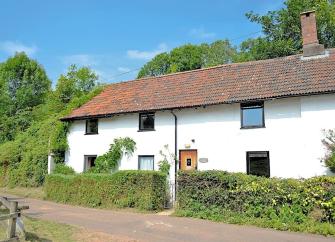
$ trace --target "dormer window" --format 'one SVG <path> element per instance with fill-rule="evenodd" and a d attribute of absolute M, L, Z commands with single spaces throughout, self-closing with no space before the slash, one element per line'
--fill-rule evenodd
<path fill-rule="evenodd" d="M 98 119 L 88 119 L 90 120 L 86 120 L 86 132 L 85 134 L 89 135 L 94 134 L 98 134 Z"/>
<path fill-rule="evenodd" d="M 155 114 L 153 113 L 140 113 L 139 116 L 139 131 L 153 131 L 154 129 Z"/>
<path fill-rule="evenodd" d="M 253 103 L 249 103 L 241 104 L 241 127 L 242 129 L 255 128 L 264 128 L 265 126 L 264 113 L 264 103 L 262 102 L 255 102 Z"/>

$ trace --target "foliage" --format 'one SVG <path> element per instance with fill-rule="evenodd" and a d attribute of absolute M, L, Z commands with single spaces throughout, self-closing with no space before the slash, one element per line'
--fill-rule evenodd
<path fill-rule="evenodd" d="M 96 85 L 98 78 L 98 76 L 87 67 L 83 67 L 79 69 L 76 65 L 71 65 L 68 70 L 67 75 L 61 75 L 58 81 L 56 88 L 55 94 L 63 103 L 67 103 L 75 97 L 81 96 L 84 93 L 91 91 Z"/>
<path fill-rule="evenodd" d="M 160 155 L 164 158 L 158 162 L 159 170 L 163 173 L 168 175 L 170 171 L 171 163 L 172 165 L 176 158 L 174 154 L 170 152 L 169 147 L 167 144 L 165 146 L 164 144 L 164 149 L 159 151 Z"/>
<path fill-rule="evenodd" d="M 335 47 L 335 1 L 331 0 L 285 0 L 283 8 L 274 11 L 270 11 L 265 15 L 260 15 L 253 12 L 246 13 L 246 16 L 250 21 L 261 25 L 263 34 L 261 37 L 244 40 L 238 48 L 233 47 L 228 40 L 219 40 L 209 44 L 204 43 L 200 45 L 187 44 L 174 49 L 169 53 L 163 53 L 158 55 L 144 65 L 138 74 L 138 78 L 149 76 L 154 76 L 203 68 L 233 62 L 241 62 L 281 57 L 299 53 L 302 48 L 300 13 L 309 10 L 316 10 L 319 42 L 324 44 L 326 48 L 331 48 Z"/>
<path fill-rule="evenodd" d="M 51 83 L 47 76 L 43 67 L 23 53 L 16 53 L 13 57 L 7 58 L 9 59 L 0 65 L 0 143 L 14 139 L 17 133 L 26 130 L 33 121 L 31 115 L 34 107 L 44 102 L 50 89 Z"/>
<path fill-rule="evenodd" d="M 91 168 L 89 172 L 94 173 L 109 173 L 117 168 L 119 163 L 123 156 L 123 154 L 126 154 L 127 156 L 131 156 L 135 150 L 136 148 L 136 143 L 131 138 L 127 137 L 123 138 L 118 138 L 114 139 L 114 143 L 111 144 L 110 147 L 109 151 L 104 154 L 105 155 L 98 156 L 96 160 L 95 161 L 95 166 Z"/>
<path fill-rule="evenodd" d="M 227 40 L 221 40 L 208 44 L 204 43 L 200 45 L 196 45 L 188 44 L 175 48 L 169 53 L 163 53 L 159 54 L 141 68 L 139 72 L 138 77 L 139 78 L 150 76 L 157 76 L 165 74 L 191 70 L 223 64 L 232 62 L 236 52 L 235 48 L 231 46 L 230 42 Z"/>
<path fill-rule="evenodd" d="M 111 174 L 84 174 L 68 176 L 62 175 L 48 175 L 46 179 L 45 188 L 46 198 L 58 202 L 91 207 L 104 207 L 108 208 L 117 207 L 125 207 L 136 208 L 144 210 L 158 210 L 162 209 L 164 204 L 166 191 L 166 175 L 156 171 L 134 171 L 121 171 Z"/>
<path fill-rule="evenodd" d="M 328 130 L 326 131 L 325 132 L 325 137 L 322 141 L 327 150 L 327 152 L 323 160 L 326 166 L 333 172 L 335 172 L 335 130 Z"/>
<path fill-rule="evenodd" d="M 284 8 L 274 11 L 270 11 L 264 16 L 250 12 L 246 14 L 246 15 L 250 21 L 261 24 L 264 36 L 253 40 L 246 40 L 241 45 L 241 55 L 239 61 L 265 59 L 295 54 L 300 51 L 302 47 L 300 13 L 309 10 L 316 10 L 317 23 L 318 29 L 318 35 L 320 43 L 324 44 L 326 48 L 331 48 L 335 47 L 335 2 L 327 0 L 286 0 Z M 248 49 L 244 47 L 248 45 Z"/>
<path fill-rule="evenodd" d="M 62 163 L 58 163 L 60 164 L 56 164 L 54 171 L 53 169 L 53 174 L 72 175 L 76 174 L 75 173 L 74 169 L 73 168 L 66 165 Z"/>
<path fill-rule="evenodd" d="M 55 153 L 55 160 L 58 164 L 64 160 L 64 153 L 67 148 L 67 144 L 66 135 L 68 127 L 68 123 L 61 122 L 59 119 L 68 114 L 74 109 L 86 102 L 102 90 L 102 86 L 92 86 L 90 81 L 95 74 L 85 67 L 81 68 L 71 67 L 70 72 L 63 76 L 76 76 L 75 81 L 75 85 L 81 87 L 81 91 L 76 93 L 68 103 L 64 103 L 62 99 L 58 96 L 59 90 L 47 90 L 45 97 L 38 99 L 40 103 L 33 101 L 37 98 L 35 97 L 29 102 L 25 99 L 28 104 L 34 103 L 35 106 L 31 105 L 23 109 L 18 110 L 14 113 L 10 114 L 5 110 L 6 116 L 0 119 L 0 129 L 6 131 L 0 133 L 0 174 L 1 186 L 39 186 L 43 184 L 45 176 L 47 172 L 47 157 L 50 152 Z M 1 73 L 2 77 L 1 81 L 6 80 L 10 80 L 12 76 L 20 76 L 20 72 L 24 72 L 22 80 L 29 81 L 29 77 L 33 78 L 43 77 L 44 71 L 37 62 L 31 60 L 23 54 L 18 54 L 8 60 L 16 59 L 15 63 L 24 63 L 17 68 L 12 64 L 7 67 L 8 71 Z M 43 79 L 41 85 L 43 91 Z"/>
<path fill-rule="evenodd" d="M 241 173 L 229 173 L 221 171 L 207 171 L 205 172 L 180 172 L 178 178 L 178 214 L 188 216 L 239 223 L 248 223 L 271 227 L 284 230 L 308 231 L 311 232 L 329 234 L 335 234 L 335 227 L 333 223 L 335 222 L 335 177 L 319 177 L 303 180 L 270 178 L 266 178 L 246 175 Z"/>

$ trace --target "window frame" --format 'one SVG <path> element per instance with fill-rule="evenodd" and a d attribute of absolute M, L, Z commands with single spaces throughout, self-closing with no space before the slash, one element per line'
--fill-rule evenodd
<path fill-rule="evenodd" d="M 87 119 L 86 122 L 85 131 L 85 135 L 95 135 L 99 134 L 99 120 L 97 119 Z M 88 123 L 93 121 L 96 121 L 97 125 L 97 132 L 88 132 Z"/>
<path fill-rule="evenodd" d="M 247 151 L 246 154 L 246 160 L 247 170 L 246 170 L 248 175 L 252 175 L 254 174 L 250 174 L 250 154 L 257 154 L 261 155 L 262 154 L 266 154 L 266 155 L 268 162 L 268 168 L 267 170 L 268 176 L 263 176 L 268 178 L 271 177 L 271 171 L 270 156 L 269 151 Z"/>
<path fill-rule="evenodd" d="M 93 157 L 95 157 L 95 161 L 96 160 L 98 156 L 96 155 L 84 155 L 84 169 L 83 170 L 84 172 L 88 170 L 88 163 L 87 165 L 88 161 L 88 158 Z"/>
<path fill-rule="evenodd" d="M 250 129 L 261 128 L 265 128 L 265 117 L 264 106 L 264 102 L 262 101 L 258 101 L 260 102 L 255 102 L 241 103 L 240 106 L 240 121 L 241 129 Z M 252 107 L 257 107 L 257 106 L 262 108 L 262 124 L 260 125 L 244 125 L 243 122 L 243 110 L 248 109 L 252 109 Z"/>
<path fill-rule="evenodd" d="M 152 157 L 153 161 L 152 171 L 156 170 L 154 169 L 155 167 L 155 158 L 154 157 L 156 156 L 152 155 L 138 155 L 138 170 L 142 170 L 140 168 L 140 158 L 145 158 Z"/>
<path fill-rule="evenodd" d="M 155 113 L 153 112 L 147 112 L 143 113 L 139 113 L 139 121 L 138 132 L 154 131 L 155 131 Z M 154 125 L 153 123 L 153 128 L 145 128 L 141 127 L 141 117 L 145 115 L 153 115 L 153 119 Z"/>

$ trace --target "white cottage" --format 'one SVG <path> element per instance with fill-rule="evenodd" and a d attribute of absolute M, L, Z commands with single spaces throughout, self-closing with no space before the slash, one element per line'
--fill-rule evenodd
<path fill-rule="evenodd" d="M 71 123 L 68 138 L 69 149 L 66 153 L 66 164 L 72 167 L 78 172 L 82 172 L 92 166 L 96 157 L 105 153 L 115 138 L 122 137 L 130 137 L 137 143 L 137 149 L 131 158 L 124 157 L 118 169 L 135 169 L 158 170 L 158 162 L 162 159 L 160 152 L 167 144 L 171 152 L 176 154 L 178 161 L 170 167 L 171 182 L 175 180 L 175 170 L 210 170 L 214 169 L 275 177 L 310 177 L 329 173 L 321 161 L 325 151 L 321 141 L 323 137 L 323 129 L 335 129 L 335 49 L 325 49 L 318 42 L 316 31 L 315 12 L 306 12 L 301 15 L 304 45 L 303 54 L 274 59 L 235 64 L 229 64 L 203 69 L 112 84 L 106 87 L 104 91 L 62 120 Z"/>

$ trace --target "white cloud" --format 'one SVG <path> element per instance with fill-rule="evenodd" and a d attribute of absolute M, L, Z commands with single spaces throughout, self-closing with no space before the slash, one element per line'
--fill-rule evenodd
<path fill-rule="evenodd" d="M 125 67 L 119 67 L 116 69 L 120 72 L 128 72 L 131 70 L 129 68 Z"/>
<path fill-rule="evenodd" d="M 62 58 L 64 64 L 68 65 L 73 64 L 79 65 L 82 66 L 95 66 L 99 64 L 99 62 L 94 56 L 86 54 L 77 54 L 75 55 L 69 55 Z"/>
<path fill-rule="evenodd" d="M 216 35 L 216 33 L 212 32 L 206 32 L 204 28 L 202 27 L 198 28 L 194 28 L 189 31 L 189 34 L 194 37 L 202 39 L 207 39 L 214 38 Z"/>
<path fill-rule="evenodd" d="M 5 52 L 10 55 L 12 55 L 16 53 L 17 52 L 24 52 L 28 55 L 34 55 L 38 49 L 37 48 L 36 46 L 27 46 L 19 42 L 7 41 L 3 41 L 5 42 L 0 42 L 0 50 Z"/>
<path fill-rule="evenodd" d="M 151 59 L 158 54 L 163 53 L 161 52 L 166 52 L 168 49 L 167 45 L 165 43 L 161 43 L 156 49 L 149 51 L 130 50 L 127 51 L 127 56 L 132 59 L 150 60 Z"/>

